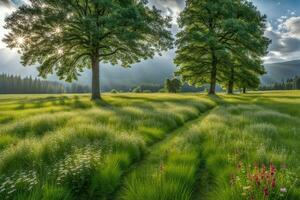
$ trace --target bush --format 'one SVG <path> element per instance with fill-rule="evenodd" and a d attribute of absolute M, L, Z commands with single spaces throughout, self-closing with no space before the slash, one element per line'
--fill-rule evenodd
<path fill-rule="evenodd" d="M 113 89 L 109 92 L 115 94 L 119 92 L 115 89 Z"/>
<path fill-rule="evenodd" d="M 142 92 L 141 87 L 137 87 L 133 89 L 132 92 L 135 93 L 141 93 Z"/>
<path fill-rule="evenodd" d="M 175 79 L 167 79 L 165 82 L 165 87 L 166 91 L 168 91 L 170 93 L 177 93 L 181 91 L 182 86 L 182 82 L 178 79 L 174 78 Z"/>
<path fill-rule="evenodd" d="M 164 88 L 163 88 L 159 90 L 159 93 L 166 93 L 168 91 Z"/>

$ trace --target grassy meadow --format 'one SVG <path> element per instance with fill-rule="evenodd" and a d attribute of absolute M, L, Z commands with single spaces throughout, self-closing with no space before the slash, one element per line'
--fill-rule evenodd
<path fill-rule="evenodd" d="M 196 200 L 289 199 L 293 200 L 300 199 L 300 185 L 299 181 L 300 167 L 300 91 L 253 93 L 243 95 L 228 95 L 210 96 L 199 94 L 107 94 L 103 96 L 103 101 L 91 102 L 89 95 L 0 95 L 0 199 L 61 200 L 81 199 L 120 200 Z"/>

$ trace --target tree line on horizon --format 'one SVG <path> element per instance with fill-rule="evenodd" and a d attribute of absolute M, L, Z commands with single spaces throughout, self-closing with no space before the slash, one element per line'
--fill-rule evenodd
<path fill-rule="evenodd" d="M 21 60 L 23 65 L 39 64 L 39 75 L 44 77 L 55 72 L 59 78 L 70 82 L 76 79 L 86 67 L 92 70 L 92 100 L 101 99 L 100 86 L 100 63 L 118 64 L 124 67 L 129 67 L 135 63 L 151 58 L 156 54 L 174 47 L 174 39 L 170 30 L 172 26 L 170 17 L 162 15 L 161 11 L 156 8 L 148 6 L 148 1 L 128 0 L 63 0 L 59 1 L 47 0 L 30 0 L 30 4 L 23 5 L 7 18 L 5 28 L 9 30 L 3 41 L 11 48 L 17 48 L 22 55 Z M 243 88 L 244 92 L 248 88 L 257 88 L 260 82 L 258 77 L 266 72 L 262 64 L 262 57 L 266 54 L 270 40 L 263 36 L 266 28 L 266 16 L 262 15 L 252 3 L 246 0 L 186 0 L 186 6 L 180 15 L 178 22 L 181 31 L 176 36 L 175 45 L 177 49 L 174 62 L 178 67 L 176 74 L 182 81 L 194 86 L 200 86 L 206 84 L 210 85 L 209 94 L 215 94 L 217 85 L 226 86 L 228 93 L 232 94 L 235 88 Z"/>
<path fill-rule="evenodd" d="M 300 90 L 300 76 L 296 76 L 293 78 L 289 78 L 285 80 L 280 81 L 282 82 L 277 82 L 267 85 L 260 86 L 259 89 L 263 91 L 272 90 Z"/>
<path fill-rule="evenodd" d="M 37 78 L 32 78 L 31 76 L 23 78 L 21 76 L 17 76 L 5 74 L 0 74 L 0 94 L 50 94 L 73 93 L 89 93 L 92 89 L 88 86 L 83 85 L 74 83 L 68 85 L 52 81 L 49 81 L 41 80 Z"/>

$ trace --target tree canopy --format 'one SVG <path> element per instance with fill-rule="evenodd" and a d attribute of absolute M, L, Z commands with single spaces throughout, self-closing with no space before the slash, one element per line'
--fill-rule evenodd
<path fill-rule="evenodd" d="M 176 78 L 172 78 L 174 79 L 167 79 L 165 82 L 165 88 L 167 92 L 172 93 L 176 93 L 180 92 L 180 91 L 182 87 L 182 82 L 178 79 Z"/>
<path fill-rule="evenodd" d="M 162 17 L 161 12 L 154 7 L 150 8 L 145 0 L 34 0 L 30 0 L 30 4 L 22 6 L 6 19 L 5 29 L 10 29 L 4 40 L 10 48 L 18 48 L 22 55 L 21 59 L 23 65 L 28 65 L 39 64 L 39 74 L 44 77 L 55 71 L 60 78 L 69 81 L 76 79 L 80 73 L 86 68 L 92 68 L 92 99 L 100 99 L 99 62 L 110 63 L 114 65 L 119 64 L 124 67 L 128 67 L 132 64 L 148 58 L 152 58 L 156 52 L 164 51 L 172 47 L 172 37 L 171 32 L 167 30 L 170 26 L 170 17 Z"/>
<path fill-rule="evenodd" d="M 179 23 L 181 30 L 177 35 L 177 39 L 176 44 L 178 49 L 175 59 L 175 63 L 180 67 L 176 74 L 182 76 L 183 80 L 188 82 L 193 85 L 198 85 L 210 83 L 209 94 L 215 94 L 215 88 L 218 81 L 222 84 L 222 79 L 220 71 L 227 72 L 222 75 L 231 74 L 233 67 L 246 68 L 258 68 L 262 67 L 260 58 L 266 54 L 269 41 L 264 35 L 266 17 L 262 15 L 253 4 L 245 0 L 186 0 L 186 7 L 180 16 Z M 236 65 L 237 62 L 241 64 Z"/>

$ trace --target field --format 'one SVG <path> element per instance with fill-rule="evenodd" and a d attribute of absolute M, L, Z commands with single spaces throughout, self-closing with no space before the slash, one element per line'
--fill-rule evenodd
<path fill-rule="evenodd" d="M 105 94 L 101 102 L 91 102 L 88 95 L 0 95 L 0 199 L 63 200 L 75 199 L 144 200 L 201 200 L 300 199 L 300 185 L 299 181 L 300 167 L 300 91 L 253 93 L 243 95 L 222 95 L 214 97 L 198 94 Z"/>

